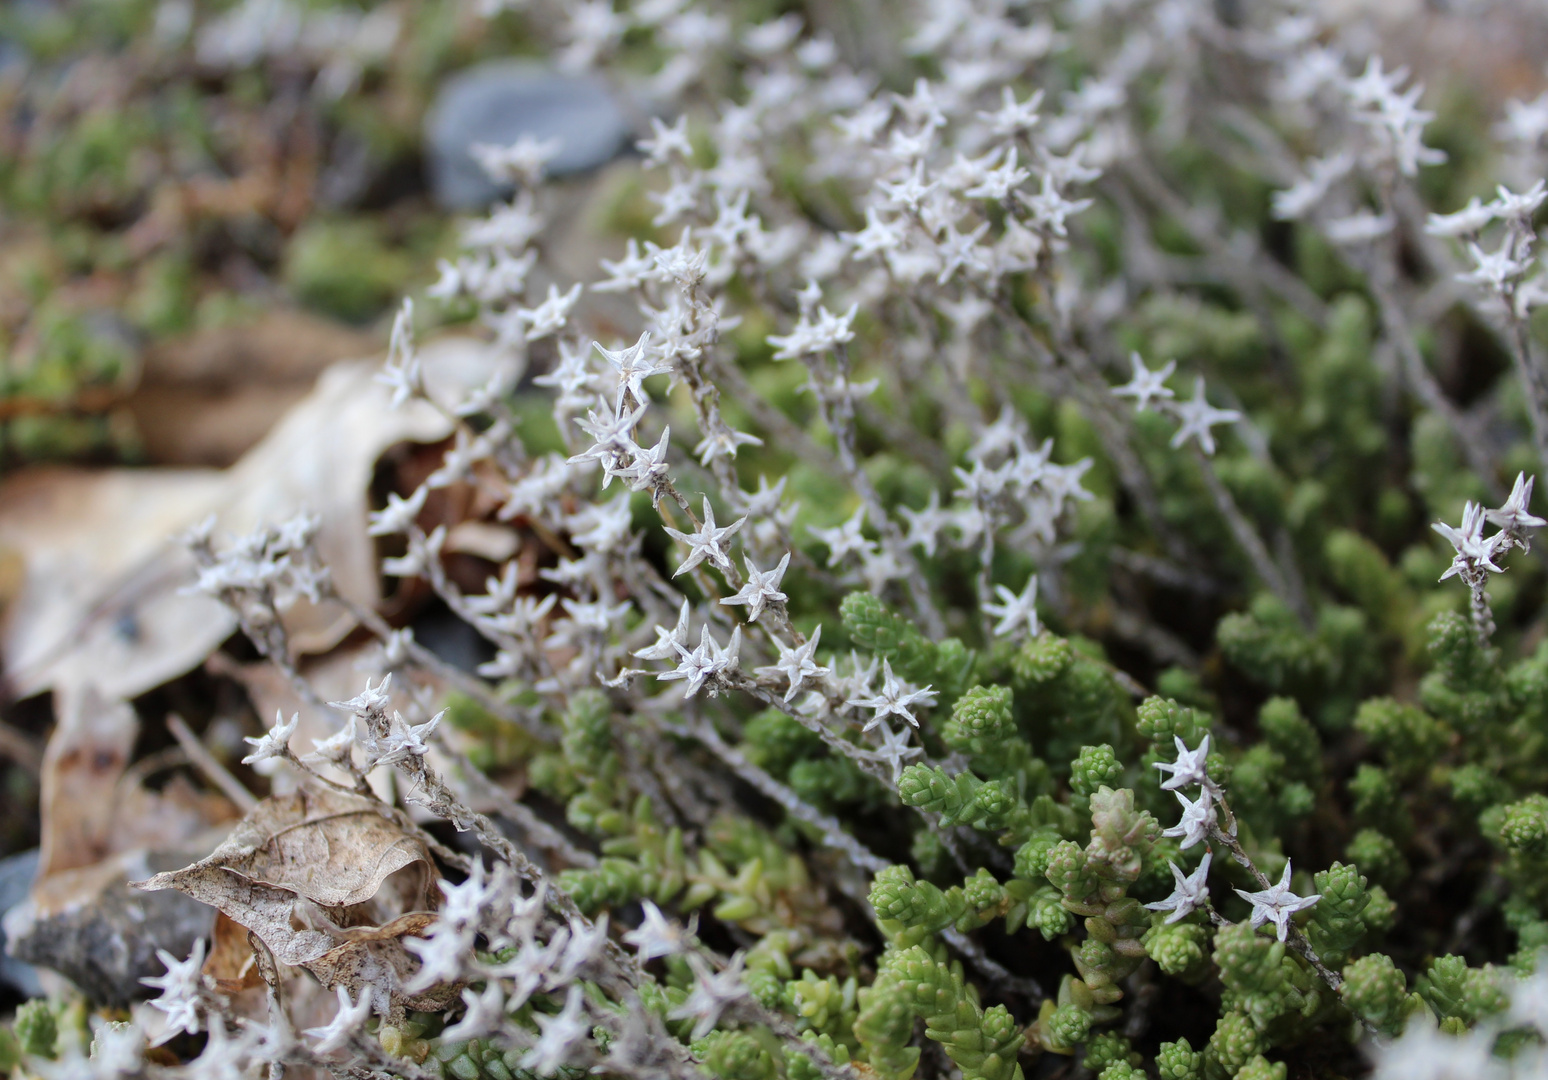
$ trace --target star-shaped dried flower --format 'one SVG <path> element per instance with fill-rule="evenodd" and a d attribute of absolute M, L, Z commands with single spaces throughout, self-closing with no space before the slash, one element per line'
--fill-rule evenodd
<path fill-rule="evenodd" d="M 1273 922 L 1276 928 L 1278 941 L 1286 941 L 1290 917 L 1295 913 L 1311 907 L 1320 900 L 1320 893 L 1303 897 L 1290 893 L 1291 863 L 1287 859 L 1281 879 L 1278 883 L 1265 889 L 1250 893 L 1240 889 L 1234 890 L 1240 897 L 1252 904 L 1251 925 L 1255 930 L 1267 922 Z"/>
<path fill-rule="evenodd" d="M 995 591 L 1001 603 L 985 603 L 984 608 L 985 613 L 999 620 L 992 631 L 996 637 L 1003 637 L 1022 626 L 1029 636 L 1036 637 L 1041 629 L 1035 606 L 1038 592 L 1038 578 L 1036 574 L 1031 574 L 1021 594 L 1014 593 L 1005 585 L 997 585 Z"/>
<path fill-rule="evenodd" d="M 540 1037 L 521 1059 L 521 1066 L 543 1076 L 553 1075 L 561 1066 L 573 1063 L 575 1044 L 586 1038 L 591 1030 L 591 1024 L 582 1012 L 583 990 L 579 985 L 570 985 L 564 1008 L 556 1015 L 535 1014 L 534 1018 L 541 1031 Z"/>
<path fill-rule="evenodd" d="M 829 674 L 830 669 L 815 663 L 815 651 L 820 640 L 821 628 L 820 624 L 803 644 L 792 648 L 774 638 L 774 642 L 780 653 L 774 665 L 758 668 L 756 674 L 784 675 L 789 680 L 789 686 L 782 698 L 787 704 L 800 690 L 808 678 L 820 678 Z"/>
<path fill-rule="evenodd" d="M 1210 736 L 1206 734 L 1197 749 L 1189 751 L 1181 738 L 1174 735 L 1177 757 L 1174 763 L 1156 762 L 1154 767 L 1163 772 L 1173 773 L 1171 779 L 1160 782 L 1162 790 L 1175 790 L 1196 784 L 1201 785 L 1212 792 L 1215 788 L 1208 775 L 1206 763 L 1209 747 Z"/>
<path fill-rule="evenodd" d="M 1485 511 L 1485 518 L 1491 523 L 1512 534 L 1523 534 L 1525 529 L 1542 527 L 1548 524 L 1548 520 L 1532 515 L 1529 510 L 1535 477 L 1528 479 L 1519 471 L 1510 495 L 1499 509 Z"/>
<path fill-rule="evenodd" d="M 1205 396 L 1204 378 L 1200 377 L 1196 379 L 1194 399 L 1174 405 L 1176 414 L 1182 423 L 1169 444 L 1175 449 L 1181 447 L 1191 438 L 1195 438 L 1205 454 L 1213 456 L 1216 446 L 1210 427 L 1217 425 L 1231 423 L 1241 420 L 1241 415 L 1237 410 L 1218 409 L 1210 405 Z"/>
<path fill-rule="evenodd" d="M 338 1010 L 333 1020 L 328 1025 L 304 1030 L 303 1035 L 319 1040 L 313 1048 L 318 1054 L 328 1054 L 348 1047 L 353 1037 L 365 1031 L 364 1025 L 372 1013 L 372 993 L 369 986 L 361 987 L 359 1001 L 351 1002 L 347 988 L 341 983 L 336 987 Z"/>
<path fill-rule="evenodd" d="M 1190 875 L 1184 875 L 1175 862 L 1169 863 L 1174 879 L 1174 890 L 1166 899 L 1144 905 L 1147 910 L 1172 912 L 1165 921 L 1166 925 L 1175 923 L 1192 912 L 1209 906 L 1210 902 L 1206 881 L 1213 853 L 1207 851 L 1197 868 Z"/>
<path fill-rule="evenodd" d="M 1168 837 L 1178 837 L 1182 839 L 1181 848 L 1185 850 L 1206 839 L 1217 824 L 1212 792 L 1207 788 L 1202 790 L 1198 801 L 1190 800 L 1179 791 L 1174 792 L 1183 809 L 1182 817 L 1177 825 L 1164 831 L 1162 835 Z"/>
<path fill-rule="evenodd" d="M 163 975 L 139 979 L 142 984 L 162 990 L 161 995 L 151 1001 L 151 1005 L 167 1014 L 167 1030 L 157 1041 L 158 1045 L 183 1032 L 197 1034 L 200 1029 L 199 1009 L 201 1002 L 202 977 L 201 972 L 205 957 L 205 941 L 201 938 L 188 958 L 180 961 L 167 950 L 157 949 L 157 955 L 166 969 Z"/>
<path fill-rule="evenodd" d="M 757 620 L 767 604 L 786 601 L 787 595 L 778 589 L 791 557 L 787 551 L 777 565 L 768 572 L 760 572 L 750 557 L 744 553 L 744 560 L 748 573 L 745 583 L 738 592 L 719 601 L 723 605 L 745 605 L 749 607 L 747 621 L 752 622 Z"/>
<path fill-rule="evenodd" d="M 1493 561 L 1506 534 L 1498 533 L 1487 538 L 1482 535 L 1484 512 L 1480 505 L 1470 501 L 1465 504 L 1460 529 L 1441 522 L 1432 523 L 1432 529 L 1442 536 L 1453 546 L 1455 553 L 1453 562 L 1439 580 L 1444 580 L 1455 575 L 1475 572 L 1481 569 L 1497 573 L 1504 572 Z"/>
<path fill-rule="evenodd" d="M 915 705 L 932 705 L 937 695 L 927 686 L 919 690 L 907 691 L 905 684 L 895 676 L 888 660 L 883 659 L 883 686 L 880 693 L 868 698 L 851 698 L 845 704 L 875 710 L 873 717 L 865 724 L 863 730 L 869 730 L 879 724 L 889 715 L 899 715 L 912 727 L 919 727 L 919 722 L 910 710 Z"/>
<path fill-rule="evenodd" d="M 254 747 L 254 751 L 240 760 L 242 764 L 255 764 L 272 759 L 282 759 L 288 756 L 289 739 L 294 735 L 299 722 L 299 714 L 295 712 L 289 722 L 284 721 L 282 709 L 277 711 L 275 724 L 260 738 L 244 737 L 244 741 Z"/>
<path fill-rule="evenodd" d="M 634 948 L 640 961 L 682 953 L 686 949 L 693 934 L 693 924 L 685 927 L 667 919 L 652 901 L 644 899 L 641 906 L 644 918 L 640 927 L 622 934 L 622 940 Z"/>
<path fill-rule="evenodd" d="M 1131 352 L 1132 377 L 1128 383 L 1113 389 L 1114 395 L 1134 398 L 1136 411 L 1144 411 L 1152 406 L 1152 402 L 1173 398 L 1176 394 L 1164 384 L 1176 369 L 1176 361 L 1169 361 L 1161 368 L 1153 371 L 1147 367 L 1138 352 Z"/>
<path fill-rule="evenodd" d="M 705 561 L 725 573 L 734 573 L 734 568 L 723 543 L 741 529 L 746 520 L 744 516 L 726 527 L 717 527 L 712 507 L 706 495 L 702 501 L 703 521 L 693 533 L 684 533 L 668 526 L 664 530 L 676 540 L 689 545 L 690 552 L 674 573 L 675 577 L 693 569 Z"/>

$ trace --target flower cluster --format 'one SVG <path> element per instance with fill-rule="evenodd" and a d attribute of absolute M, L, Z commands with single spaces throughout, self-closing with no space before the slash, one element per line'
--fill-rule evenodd
<path fill-rule="evenodd" d="M 1455 1068 L 1526 1076 L 1542 1059 L 1542 950 L 1548 947 L 1548 652 L 1541 650 L 1543 576 L 1529 552 L 1534 475 L 1548 464 L 1548 376 L 1532 314 L 1540 184 L 1478 195 L 1441 176 L 1422 86 L 1293 4 L 924 2 L 909 10 L 905 34 L 860 42 L 791 13 L 749 26 L 730 9 L 676 0 L 531 2 L 478 17 L 523 20 L 567 68 L 635 73 L 658 106 L 614 215 L 621 234 L 593 280 L 570 280 L 549 247 L 563 203 L 544 177 L 555 146 L 530 138 L 473 155 L 512 195 L 460 229 L 463 250 L 395 321 L 383 374 L 395 406 L 422 401 L 455 432 L 426 467 L 390 470 L 367 526 L 399 591 L 388 614 L 346 607 L 380 647 L 338 733 L 295 755 L 296 715 L 251 738 L 247 763 L 367 798 L 438 861 L 445 879 L 400 923 L 401 952 L 336 989 L 336 1018 L 293 1037 L 280 1018 L 241 1017 L 172 958 L 159 986 L 170 1032 L 216 1031 L 255 1060 L 508 1080 L 509 1076 L 1020 1080 L 1069 1055 L 1103 1080 L 1237 1078 Z M 323 703 L 285 633 L 293 596 L 337 602 L 304 519 L 224 545 L 195 536 L 201 588 L 230 604 L 259 648 L 311 702 Z M 447 401 L 420 336 L 438 319 L 473 327 L 485 339 L 490 381 Z M 479 643 L 454 662 L 419 643 L 413 621 L 453 616 Z M 1548 125 L 1519 102 L 1504 121 L 1518 159 Z M 1460 378 L 1464 338 L 1498 359 Z M 360 926 L 307 929 L 357 944 Z"/>

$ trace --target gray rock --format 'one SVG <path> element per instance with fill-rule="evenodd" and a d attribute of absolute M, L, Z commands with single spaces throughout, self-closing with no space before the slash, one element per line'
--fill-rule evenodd
<path fill-rule="evenodd" d="M 55 970 L 73 981 L 92 1002 L 120 1009 L 155 994 L 139 980 L 165 972 L 156 950 L 164 949 L 180 959 L 189 955 L 199 939 L 211 935 L 215 910 L 175 891 L 145 892 L 129 889 L 128 880 L 145 878 L 156 872 L 181 868 L 207 854 L 207 850 L 130 854 L 116 867 L 103 866 L 82 877 L 96 881 L 54 911 L 41 912 L 31 897 L 8 912 L 4 920 L 8 953 L 20 961 Z"/>
<path fill-rule="evenodd" d="M 615 157 L 631 136 L 631 124 L 605 82 L 595 76 L 562 74 L 539 64 L 519 61 L 491 61 L 460 72 L 444 82 L 425 119 L 425 145 L 433 195 L 444 209 L 465 210 L 484 206 L 508 192 L 486 176 L 469 153 L 474 144 L 510 145 L 523 135 L 561 139 L 561 149 L 549 165 L 549 175 L 560 176 L 593 170 Z"/>
<path fill-rule="evenodd" d="M 6 912 L 26 900 L 37 870 L 40 852 L 35 849 L 0 860 L 0 918 Z M 4 929 L 0 927 L 0 984 L 8 987 L 24 997 L 36 997 L 42 995 L 43 990 L 36 971 L 29 965 L 6 954 Z"/>

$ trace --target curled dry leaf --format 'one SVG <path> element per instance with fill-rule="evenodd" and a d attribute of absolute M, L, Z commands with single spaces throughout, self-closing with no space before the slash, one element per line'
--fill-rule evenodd
<path fill-rule="evenodd" d="M 255 933 L 281 963 L 307 968 L 328 988 L 342 984 L 353 993 L 370 986 L 379 1010 L 442 1008 L 455 998 L 457 987 L 440 987 L 426 995 L 404 995 L 399 988 L 419 964 L 402 946 L 402 937 L 421 933 L 434 919 L 436 868 L 423 841 L 390 816 L 376 799 L 307 785 L 290 794 L 273 796 L 260 802 L 209 857 L 180 870 L 158 874 L 134 886 L 148 891 L 174 889 L 216 909 L 237 925 Z"/>

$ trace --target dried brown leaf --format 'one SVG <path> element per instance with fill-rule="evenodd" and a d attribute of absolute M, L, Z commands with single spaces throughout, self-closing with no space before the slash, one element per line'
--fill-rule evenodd
<path fill-rule="evenodd" d="M 212 944 L 209 955 L 201 969 L 203 974 L 212 977 L 220 994 L 231 995 L 262 985 L 255 954 L 248 940 L 249 931 L 222 912 L 217 912 L 212 935 Z"/>
<path fill-rule="evenodd" d="M 326 987 L 342 984 L 353 993 L 368 985 L 377 996 L 379 1009 L 444 1008 L 450 988 L 438 988 L 429 995 L 408 996 L 399 988 L 419 965 L 402 945 L 402 937 L 418 934 L 433 921 L 435 867 L 423 841 L 388 814 L 377 800 L 321 787 L 303 787 L 295 792 L 262 800 L 210 856 L 181 870 L 160 874 L 135 885 L 144 890 L 175 889 L 219 910 L 234 923 L 255 933 L 281 963 L 308 968 Z"/>

